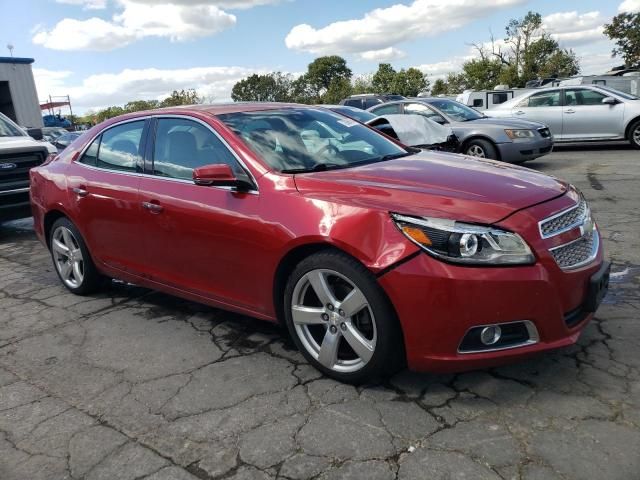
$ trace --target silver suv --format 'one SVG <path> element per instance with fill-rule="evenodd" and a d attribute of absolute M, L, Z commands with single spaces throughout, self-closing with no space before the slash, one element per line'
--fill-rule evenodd
<path fill-rule="evenodd" d="M 538 89 L 515 98 L 484 112 L 489 117 L 512 117 L 545 123 L 550 129 L 556 142 L 575 142 L 625 140 L 630 142 L 635 148 L 640 148 L 640 99 L 633 95 L 602 86 L 569 86 Z"/>

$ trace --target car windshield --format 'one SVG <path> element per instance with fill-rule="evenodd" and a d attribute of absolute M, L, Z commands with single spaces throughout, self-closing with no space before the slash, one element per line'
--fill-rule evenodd
<path fill-rule="evenodd" d="M 620 91 L 609 87 L 599 86 L 598 87 L 599 89 L 616 95 L 628 100 L 637 100 L 640 98 L 631 94 Z"/>
<path fill-rule="evenodd" d="M 453 120 L 462 122 L 467 121 L 476 120 L 485 117 L 481 113 L 463 104 L 456 101 L 445 99 L 438 99 L 434 100 L 430 100 L 428 103 Z"/>
<path fill-rule="evenodd" d="M 285 173 L 297 173 L 350 167 L 411 155 L 410 151 L 399 146 L 373 130 L 349 118 L 323 109 L 305 108 L 292 108 L 288 109 L 232 113 L 219 115 L 220 119 L 239 136 L 257 154 L 274 170 Z"/>
<path fill-rule="evenodd" d="M 26 134 L 18 127 L 6 117 L 0 113 L 0 137 L 10 137 L 25 136 Z"/>
<path fill-rule="evenodd" d="M 376 115 L 370 112 L 364 110 L 353 108 L 345 108 L 335 107 L 330 109 L 337 113 L 341 114 L 359 121 L 365 123 L 377 117 Z"/>

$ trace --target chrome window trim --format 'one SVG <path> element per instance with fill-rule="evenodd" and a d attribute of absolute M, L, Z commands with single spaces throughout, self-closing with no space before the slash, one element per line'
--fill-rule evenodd
<path fill-rule="evenodd" d="M 112 128 L 120 125 L 137 121 L 145 121 L 154 118 L 176 118 L 193 120 L 209 128 L 238 161 L 254 183 L 255 189 L 245 191 L 241 192 L 254 195 L 258 194 L 258 188 L 256 179 L 236 153 L 222 137 L 205 122 L 192 116 L 186 115 L 171 114 L 165 115 L 159 114 L 157 115 L 148 115 L 120 121 L 113 124 L 94 135 L 81 150 L 77 158 L 73 163 L 88 169 L 97 171 L 113 173 L 137 177 L 145 177 L 168 181 L 183 183 L 196 186 L 192 180 L 172 178 L 159 176 L 142 172 L 131 172 L 99 167 L 86 164 L 80 161 L 88 149 L 96 139 L 100 135 Z M 226 186 L 210 186 L 208 187 L 226 191 L 237 191 L 234 187 Z"/>
<path fill-rule="evenodd" d="M 579 226 L 584 224 L 585 220 L 589 215 L 590 211 L 589 207 L 585 200 L 581 198 L 580 201 L 573 206 L 562 211 L 558 213 L 546 218 L 538 222 L 538 228 L 542 239 L 550 238 L 561 234 L 571 230 Z M 568 226 L 560 230 L 556 231 L 551 234 L 544 234 L 542 229 L 543 225 L 553 220 L 570 212 L 579 208 L 582 202 L 585 202 L 585 215 L 581 218 L 575 222 Z"/>
<path fill-rule="evenodd" d="M 493 352 L 523 347 L 536 344 L 540 342 L 540 339 L 538 331 L 534 323 L 529 320 L 518 320 L 516 321 L 499 323 L 480 325 L 474 325 L 467 330 L 460 341 L 457 351 L 458 354 L 463 355 L 469 354 Z M 479 350 L 469 350 L 461 351 L 460 346 L 465 337 L 472 329 L 493 326 L 511 325 L 518 323 L 523 323 L 529 335 L 529 340 L 506 346 Z"/>
<path fill-rule="evenodd" d="M 591 233 L 593 236 L 593 241 L 591 254 L 583 261 L 568 267 L 562 267 L 556 261 L 556 265 L 564 271 L 570 271 L 578 269 L 583 267 L 589 264 L 594 261 L 597 255 L 599 249 L 600 239 L 599 232 L 594 223 Z M 583 240 L 584 236 L 583 235 L 576 239 L 561 245 L 548 249 L 552 253 L 556 250 L 570 245 L 579 241 Z M 552 256 L 555 262 L 555 257 Z"/>
<path fill-rule="evenodd" d="M 245 172 L 250 178 L 255 188 L 247 192 L 258 193 L 258 183 L 250 169 L 249 169 L 245 163 L 222 136 L 212 127 L 207 123 L 199 119 L 189 115 L 173 114 L 152 114 L 150 118 L 160 119 L 171 118 L 186 119 L 198 123 L 202 125 L 214 134 L 214 135 L 234 157 Z M 233 189 L 233 187 L 215 187 L 218 188 Z M 168 179 L 171 177 L 159 177 L 158 178 Z M 193 183 L 192 181 L 186 180 L 187 182 Z M 173 179 L 176 180 L 184 180 L 186 179 Z M 154 174 L 149 175 L 156 177 Z"/>

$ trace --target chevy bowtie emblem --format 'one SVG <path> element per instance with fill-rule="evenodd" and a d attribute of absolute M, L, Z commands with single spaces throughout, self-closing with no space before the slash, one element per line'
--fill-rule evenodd
<path fill-rule="evenodd" d="M 0 170 L 9 170 L 17 168 L 17 165 L 14 163 L 0 163 Z"/>

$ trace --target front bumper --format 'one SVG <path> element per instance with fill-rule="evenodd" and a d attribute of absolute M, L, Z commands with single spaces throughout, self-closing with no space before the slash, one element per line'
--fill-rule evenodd
<path fill-rule="evenodd" d="M 500 143 L 496 145 L 499 151 L 500 157 L 502 161 L 513 163 L 520 163 L 525 161 L 534 159 L 547 154 L 551 152 L 553 148 L 553 138 L 537 138 L 527 142 L 517 142 Z"/>
<path fill-rule="evenodd" d="M 18 188 L 9 190 L 0 190 L 0 222 L 23 218 L 31 216 L 31 210 L 29 198 L 29 188 L 27 187 Z"/>
<path fill-rule="evenodd" d="M 557 238 L 543 239 L 537 229 L 535 218 L 545 218 L 555 211 L 566 208 L 570 201 L 566 194 L 559 199 L 516 213 L 498 226 L 523 234 L 536 254 L 536 263 L 532 265 L 501 267 L 473 267 L 444 263 L 422 252 L 379 278 L 380 283 L 395 307 L 403 329 L 408 365 L 413 370 L 445 373 L 496 366 L 575 343 L 581 331 L 592 317 L 588 303 L 592 277 L 603 268 L 604 260 L 601 242 L 595 257 L 589 264 L 574 270 L 561 270 L 549 250 L 558 242 L 568 240 L 571 232 Z M 460 353 L 459 349 L 463 338 L 473 327 L 526 321 L 533 323 L 537 336 L 536 341 L 512 348 L 472 353 Z"/>

